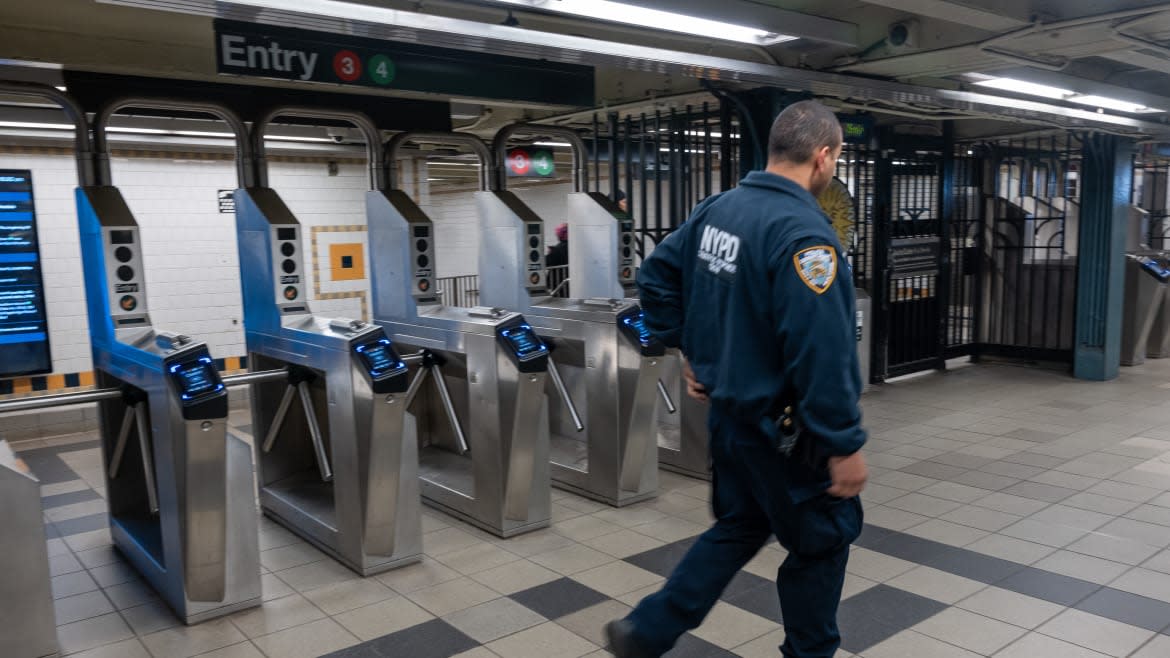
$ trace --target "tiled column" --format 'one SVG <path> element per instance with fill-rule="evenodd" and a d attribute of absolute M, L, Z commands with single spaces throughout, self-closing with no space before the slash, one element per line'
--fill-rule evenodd
<path fill-rule="evenodd" d="M 1085 138 L 1081 179 L 1082 208 L 1080 226 L 1074 370 L 1076 378 L 1103 381 L 1115 378 L 1119 374 L 1124 290 L 1124 254 L 1128 208 L 1131 199 L 1133 142 L 1109 135 L 1093 135 Z"/>

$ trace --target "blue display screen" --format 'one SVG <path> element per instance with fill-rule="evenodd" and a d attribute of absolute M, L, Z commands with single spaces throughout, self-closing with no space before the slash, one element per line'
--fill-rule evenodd
<path fill-rule="evenodd" d="M 624 317 L 621 321 L 636 332 L 639 341 L 643 344 L 648 344 L 653 340 L 653 336 L 646 326 L 643 312 L 638 313 Z"/>
<path fill-rule="evenodd" d="M 389 339 L 383 338 L 373 342 L 360 345 L 354 348 L 371 376 L 378 377 L 395 370 L 404 369 L 406 366 L 395 351 Z"/>
<path fill-rule="evenodd" d="M 1146 271 L 1164 283 L 1170 280 L 1170 269 L 1163 266 L 1158 262 L 1150 258 L 1142 258 L 1139 262 Z"/>
<path fill-rule="evenodd" d="M 182 400 L 188 401 L 210 393 L 218 392 L 224 388 L 212 361 L 209 357 L 201 357 L 195 360 L 170 365 L 170 372 L 179 389 Z"/>
<path fill-rule="evenodd" d="M 547 348 L 529 324 L 522 324 L 501 331 L 501 334 L 519 358 L 524 359 L 548 352 Z"/>
<path fill-rule="evenodd" d="M 0 170 L 0 377 L 52 371 L 47 313 L 44 296 L 36 216 L 33 200 L 33 186 L 30 172 L 25 170 Z"/>

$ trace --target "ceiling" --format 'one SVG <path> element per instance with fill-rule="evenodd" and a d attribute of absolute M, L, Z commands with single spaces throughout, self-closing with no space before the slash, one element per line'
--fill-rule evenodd
<path fill-rule="evenodd" d="M 703 78 L 725 86 L 785 86 L 836 99 L 849 107 L 867 107 L 899 123 L 934 122 L 940 117 L 962 117 L 961 130 L 968 136 L 1037 127 L 1084 126 L 1150 137 L 1170 136 L 1167 112 L 1136 114 L 1111 111 L 1095 119 L 1095 108 L 974 86 L 977 77 L 1008 77 L 1170 111 L 1170 2 L 1143 0 L 720 0 L 620 0 L 628 4 L 683 13 L 802 37 L 767 47 L 635 27 L 487 0 L 359 0 L 357 4 L 396 10 L 404 25 L 438 17 L 485 26 L 477 35 L 459 37 L 426 27 L 374 26 L 385 34 L 474 50 L 475 43 L 512 44 L 516 53 L 531 57 L 577 59 L 597 66 L 595 107 L 624 106 L 638 111 L 681 105 L 674 97 L 700 93 Z M 45 0 L 0 3 L 0 60 L 46 63 L 76 70 L 277 86 L 306 86 L 302 83 L 232 79 L 216 76 L 212 16 L 228 11 L 263 22 L 287 20 L 287 12 L 239 8 L 212 0 Z M 459 98 L 457 123 L 488 131 L 515 119 L 540 119 L 590 109 Z M 0 67 L 0 78 L 24 77 L 52 81 L 56 69 L 29 69 Z M 893 25 L 904 26 L 905 42 L 889 39 Z M 510 11 L 519 24 L 517 30 L 499 27 Z M 349 93 L 426 95 L 346 88 Z M 672 54 L 638 57 L 631 47 Z M 273 4 L 291 9 L 302 4 L 290 0 Z M 999 104 L 986 93 L 1018 100 Z M 544 0 L 534 4 L 554 7 L 559 0 Z"/>

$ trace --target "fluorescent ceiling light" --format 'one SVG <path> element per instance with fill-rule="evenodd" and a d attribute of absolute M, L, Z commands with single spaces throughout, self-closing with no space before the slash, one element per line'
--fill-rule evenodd
<path fill-rule="evenodd" d="M 566 142 L 548 141 L 538 141 L 533 143 L 533 146 L 552 147 L 571 147 L 572 145 Z"/>
<path fill-rule="evenodd" d="M 221 138 L 234 139 L 234 135 L 229 133 L 183 130 L 171 130 L 148 128 L 108 127 L 106 132 L 124 134 L 182 136 L 205 138 Z M 73 131 L 76 127 L 71 124 L 65 124 L 26 122 L 0 121 L 0 128 L 61 130 L 66 131 Z M 264 141 L 289 142 L 332 142 L 330 138 L 318 137 L 284 136 L 266 136 Z"/>
<path fill-rule="evenodd" d="M 793 40 L 798 37 L 773 32 L 766 30 L 672 12 L 646 8 L 609 0 L 495 0 L 501 3 L 532 9 L 543 10 L 599 20 L 620 23 L 659 30 L 759 45 L 771 45 Z"/>
<path fill-rule="evenodd" d="M 1164 112 L 1165 110 L 1153 108 L 1136 103 L 1129 102 L 1111 98 L 1094 95 L 1081 95 L 1068 98 L 1069 101 L 1080 104 L 1130 113 L 1151 113 Z"/>
<path fill-rule="evenodd" d="M 1055 87 L 1028 82 L 1011 78 L 992 78 L 992 79 L 975 82 L 976 85 L 1007 91 L 1053 99 L 1062 100 L 1072 96 L 1075 92 Z"/>

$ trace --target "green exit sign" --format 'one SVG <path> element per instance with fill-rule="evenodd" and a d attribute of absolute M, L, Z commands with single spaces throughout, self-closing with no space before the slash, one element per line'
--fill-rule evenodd
<path fill-rule="evenodd" d="M 847 143 L 864 144 L 869 142 L 872 134 L 873 126 L 873 120 L 870 116 L 850 115 L 838 117 L 842 127 L 844 135 L 844 141 Z"/>

